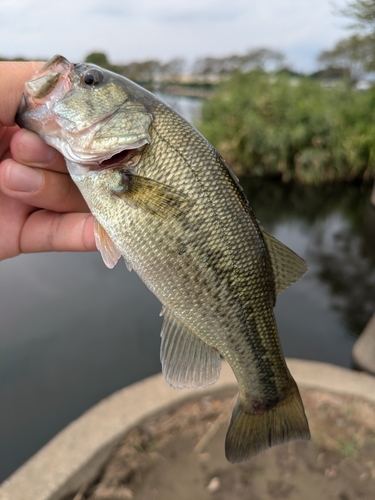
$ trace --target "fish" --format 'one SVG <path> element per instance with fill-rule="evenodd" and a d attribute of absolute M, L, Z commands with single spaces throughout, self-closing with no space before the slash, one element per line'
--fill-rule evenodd
<path fill-rule="evenodd" d="M 59 54 L 44 64 L 26 85 L 15 121 L 21 126 L 31 130 L 62 153 L 71 177 L 81 192 L 95 219 L 95 241 L 105 264 L 111 269 L 122 255 L 130 271 L 134 270 L 162 304 L 161 357 L 162 371 L 168 383 L 175 388 L 210 386 L 218 380 L 223 358 L 228 362 L 237 380 L 239 393 L 228 428 L 225 444 L 226 459 L 233 463 L 242 462 L 271 447 L 292 440 L 305 440 L 311 437 L 300 394 L 283 355 L 273 310 L 277 295 L 299 279 L 307 270 L 306 262 L 265 230 L 256 218 L 237 178 L 215 148 L 188 122 L 156 96 L 124 77 L 88 63 L 72 63 Z"/>

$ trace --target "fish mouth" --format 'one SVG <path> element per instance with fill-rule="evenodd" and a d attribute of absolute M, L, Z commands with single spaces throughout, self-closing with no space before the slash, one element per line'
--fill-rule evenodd
<path fill-rule="evenodd" d="M 99 171 L 113 168 L 117 167 L 132 166 L 136 166 L 141 158 L 141 154 L 143 147 L 137 147 L 133 148 L 128 148 L 114 154 L 110 157 L 106 157 L 106 158 L 93 165 L 89 165 L 89 171 Z"/>
<path fill-rule="evenodd" d="M 99 169 L 103 169 L 112 167 L 123 163 L 128 160 L 132 157 L 139 151 L 136 147 L 132 149 L 126 149 L 117 153 L 116 153 L 111 157 L 101 161 L 99 164 Z"/>
<path fill-rule="evenodd" d="M 60 55 L 56 55 L 39 68 L 29 81 L 25 83 L 24 91 L 21 100 L 15 119 L 16 123 L 21 127 L 28 128 L 37 132 L 40 128 L 40 122 L 49 119 L 52 106 L 68 92 L 72 87 L 72 83 L 69 77 L 73 66 L 67 59 Z"/>

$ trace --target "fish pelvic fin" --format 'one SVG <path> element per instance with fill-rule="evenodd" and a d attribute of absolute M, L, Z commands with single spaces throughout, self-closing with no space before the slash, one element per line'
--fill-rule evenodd
<path fill-rule="evenodd" d="M 225 452 L 227 460 L 232 463 L 238 463 L 249 459 L 259 453 L 273 446 L 285 443 L 291 440 L 306 440 L 310 439 L 310 433 L 308 423 L 306 418 L 302 401 L 297 387 L 294 382 L 293 393 L 273 407 L 260 413 L 247 411 L 246 407 L 240 395 L 234 408 L 225 443 Z"/>

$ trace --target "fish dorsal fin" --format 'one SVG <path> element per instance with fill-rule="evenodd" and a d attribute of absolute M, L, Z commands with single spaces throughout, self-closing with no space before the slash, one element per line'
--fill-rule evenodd
<path fill-rule="evenodd" d="M 214 384 L 220 375 L 221 365 L 220 353 L 215 349 L 211 347 L 190 332 L 173 317 L 171 313 L 167 310 L 165 314 L 161 335 L 161 356 L 162 370 L 166 380 L 172 386 L 176 388 L 181 388 L 188 387 L 192 388 L 203 387 Z"/>
<path fill-rule="evenodd" d="M 303 276 L 307 270 L 307 263 L 290 249 L 270 234 L 263 228 L 261 228 L 264 237 L 270 254 L 273 269 L 275 274 L 276 290 L 277 294 L 280 293 Z"/>
<path fill-rule="evenodd" d="M 105 230 L 97 220 L 94 216 L 94 230 L 95 240 L 97 248 L 100 252 L 103 260 L 106 266 L 111 269 L 114 267 L 121 256 L 121 254 L 116 247 L 110 238 Z"/>

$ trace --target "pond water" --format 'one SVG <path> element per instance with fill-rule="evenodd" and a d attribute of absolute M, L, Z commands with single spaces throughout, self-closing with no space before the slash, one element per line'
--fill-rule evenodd
<path fill-rule="evenodd" d="M 53 254 L 26 255 L 0 263 L 0 407 L 1 415 L 0 438 L 0 480 L 5 478 L 73 419 L 104 397 L 123 387 L 160 371 L 159 352 L 161 323 L 159 303 L 133 272 L 129 273 L 121 261 L 112 271 L 106 268 L 97 253 L 83 254 Z M 309 271 L 304 278 L 279 296 L 276 308 L 276 315 L 284 352 L 288 356 L 325 361 L 351 367 L 351 349 L 356 338 L 375 309 L 375 211 L 369 204 L 370 188 L 355 186 L 342 186 L 319 188 L 288 186 L 244 178 L 241 183 L 258 218 L 264 227 L 308 261 Z"/>

